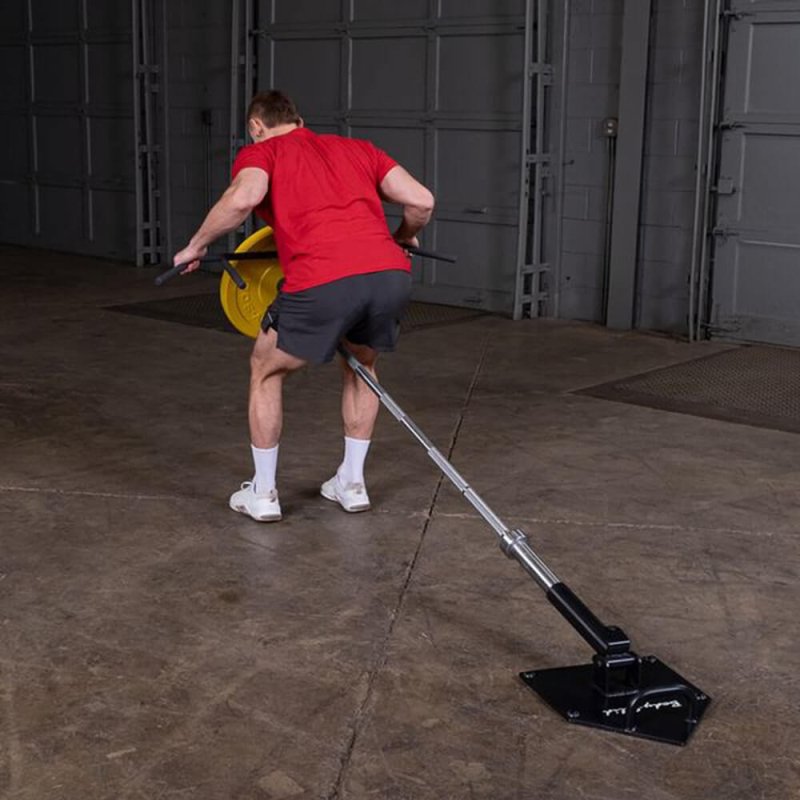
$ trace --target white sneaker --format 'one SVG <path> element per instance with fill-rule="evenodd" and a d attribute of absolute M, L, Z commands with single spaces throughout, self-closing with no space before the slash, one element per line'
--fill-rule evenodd
<path fill-rule="evenodd" d="M 352 483 L 344 484 L 340 481 L 338 473 L 322 485 L 321 494 L 324 498 L 338 503 L 346 512 L 355 513 L 370 510 L 370 503 L 364 483 Z"/>
<path fill-rule="evenodd" d="M 279 521 L 282 517 L 277 490 L 272 490 L 262 494 L 257 494 L 254 489 L 254 484 L 251 480 L 241 484 L 241 489 L 231 495 L 229 503 L 231 509 L 241 513 L 247 514 L 256 521 L 267 522 Z"/>

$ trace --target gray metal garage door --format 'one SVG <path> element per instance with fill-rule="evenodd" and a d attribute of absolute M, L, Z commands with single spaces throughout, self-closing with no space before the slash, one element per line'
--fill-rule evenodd
<path fill-rule="evenodd" d="M 134 253 L 135 219 L 134 164 L 132 126 L 130 0 L 11 0 L 3 3 L 3 20 L 0 38 L 0 114 L 5 141 L 0 153 L 0 237 L 5 242 L 129 259 Z"/>
<path fill-rule="evenodd" d="M 729 13 L 727 59 L 722 116 L 721 155 L 715 235 L 716 241 L 712 288 L 712 333 L 727 338 L 800 345 L 800 2 L 796 0 L 734 0 Z"/>
<path fill-rule="evenodd" d="M 294 97 L 309 126 L 317 131 L 372 139 L 435 191 L 438 205 L 434 223 L 425 234 L 425 246 L 458 255 L 457 266 L 428 261 L 415 265 L 415 295 L 419 300 L 507 312 L 513 311 L 518 262 L 524 107 L 526 0 L 359 0 L 323 3 L 313 0 L 262 0 L 259 6 L 258 86 L 283 88 Z M 522 195 L 527 203 L 527 182 Z"/>

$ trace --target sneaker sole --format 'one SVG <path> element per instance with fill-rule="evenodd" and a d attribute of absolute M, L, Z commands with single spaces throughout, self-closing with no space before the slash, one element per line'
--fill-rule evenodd
<path fill-rule="evenodd" d="M 245 507 L 229 504 L 229 507 L 236 512 L 249 516 L 254 520 L 260 522 L 276 522 L 281 520 L 283 515 L 277 514 L 257 516 L 252 515 Z"/>
<path fill-rule="evenodd" d="M 369 510 L 372 505 L 368 503 L 351 507 L 349 508 L 342 504 L 338 497 L 321 490 L 320 494 L 324 498 L 332 502 L 338 503 L 343 510 L 349 513 L 358 513 Z"/>

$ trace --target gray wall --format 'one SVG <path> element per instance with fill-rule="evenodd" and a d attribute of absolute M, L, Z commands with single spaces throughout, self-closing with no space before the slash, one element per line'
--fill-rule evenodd
<path fill-rule="evenodd" d="M 694 158 L 698 126 L 699 90 L 703 4 L 701 0 L 654 0 L 652 27 L 639 258 L 635 317 L 638 328 L 685 332 L 688 307 L 688 284 L 694 196 Z M 603 119 L 618 115 L 623 0 L 574 0 L 571 23 L 565 161 L 565 195 L 560 275 L 554 275 L 554 291 L 560 291 L 560 317 L 599 321 L 603 319 L 602 297 L 607 175 L 608 171 L 607 143 L 603 133 Z M 551 254 L 557 265 L 558 253 Z"/>

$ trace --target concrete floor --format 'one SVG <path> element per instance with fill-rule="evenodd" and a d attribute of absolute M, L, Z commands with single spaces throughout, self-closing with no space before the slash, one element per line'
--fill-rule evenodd
<path fill-rule="evenodd" d="M 210 290 L 213 278 L 191 277 L 155 290 L 151 271 L 6 247 L 0 253 L 0 797 L 16 800 L 121 800 L 128 798 L 391 800 L 619 800 L 784 800 L 800 797 L 798 587 L 800 575 L 800 440 L 797 436 L 572 395 L 579 388 L 709 354 L 722 345 L 690 345 L 651 335 L 615 334 L 591 325 L 485 319 L 407 334 L 381 371 L 385 386 L 508 524 L 526 529 L 538 554 L 607 622 L 622 625 L 641 654 L 655 653 L 715 699 L 688 748 L 679 748 L 567 725 L 517 679 L 520 670 L 588 662 L 590 651 L 516 564 L 502 557 L 490 529 L 440 474 L 409 434 L 383 411 L 367 469 L 374 511 L 350 517 L 317 496 L 339 459 L 338 370 L 333 366 L 306 371 L 289 382 L 279 481 L 286 521 L 262 526 L 227 510 L 227 496 L 250 472 L 245 403 L 249 342 L 242 337 L 107 311 L 109 305 Z"/>

